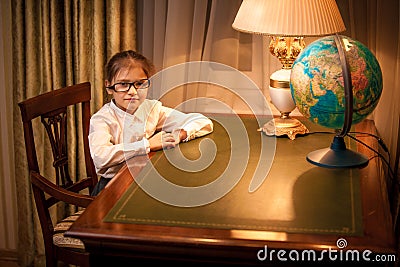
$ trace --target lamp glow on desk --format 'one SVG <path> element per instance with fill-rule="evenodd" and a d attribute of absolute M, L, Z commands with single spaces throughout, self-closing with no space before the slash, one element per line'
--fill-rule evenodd
<path fill-rule="evenodd" d="M 271 41 L 269 47 L 269 51 L 280 60 L 283 68 L 275 72 L 270 77 L 269 91 L 272 103 L 278 109 L 281 114 L 279 118 L 275 118 L 264 125 L 263 130 L 267 135 L 287 135 L 291 140 L 295 139 L 296 134 L 303 134 L 308 133 L 308 129 L 299 121 L 289 116 L 296 107 L 291 95 L 289 83 L 292 64 L 305 47 L 304 36 L 320 36 L 329 35 L 343 31 L 346 29 L 335 0 L 305 0 L 301 1 L 297 0 L 243 0 L 233 23 L 232 27 L 239 31 L 248 33 L 266 35 L 271 37 Z"/>

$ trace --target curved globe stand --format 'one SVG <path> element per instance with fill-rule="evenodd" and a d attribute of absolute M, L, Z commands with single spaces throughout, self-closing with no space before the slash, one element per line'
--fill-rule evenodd
<path fill-rule="evenodd" d="M 342 41 L 338 34 L 334 36 L 341 64 L 344 83 L 345 97 L 345 119 L 343 127 L 340 133 L 335 136 L 330 147 L 310 152 L 307 156 L 307 160 L 311 163 L 321 167 L 335 168 L 358 167 L 367 165 L 369 160 L 365 155 L 355 151 L 347 149 L 344 140 L 344 138 L 351 128 L 353 109 L 353 96 L 351 75 L 345 55 Z"/>

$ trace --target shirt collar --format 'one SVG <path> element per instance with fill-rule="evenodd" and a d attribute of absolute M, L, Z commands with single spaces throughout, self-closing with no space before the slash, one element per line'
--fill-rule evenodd
<path fill-rule="evenodd" d="M 143 103 L 138 107 L 134 114 L 132 114 L 128 113 L 117 106 L 114 99 L 113 98 L 110 102 L 110 106 L 119 116 L 124 117 L 125 117 L 125 119 L 133 120 L 135 119 L 141 122 L 144 122 L 147 118 L 147 114 L 145 114 L 143 107 Z"/>

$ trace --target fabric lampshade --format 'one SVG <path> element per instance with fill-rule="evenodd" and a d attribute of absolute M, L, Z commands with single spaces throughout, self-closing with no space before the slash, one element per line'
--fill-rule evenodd
<path fill-rule="evenodd" d="M 321 36 L 333 34 L 339 32 L 345 31 L 346 29 L 335 0 L 247 0 L 243 0 L 232 26 L 236 30 L 249 33 L 273 36 Z"/>

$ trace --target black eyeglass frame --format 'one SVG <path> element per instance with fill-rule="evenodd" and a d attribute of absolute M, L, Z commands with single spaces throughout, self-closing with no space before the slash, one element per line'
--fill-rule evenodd
<path fill-rule="evenodd" d="M 108 89 L 111 89 L 115 91 L 115 92 L 127 92 L 131 89 L 132 85 L 136 90 L 141 90 L 146 89 L 150 87 L 150 79 L 142 79 L 137 81 L 131 82 L 118 82 L 110 86 L 105 87 Z M 115 87 L 115 86 L 119 84 L 128 84 L 129 86 L 127 90 L 119 91 L 116 90 Z M 147 81 L 147 86 L 145 87 L 143 87 L 143 83 L 144 85 Z M 140 85 L 137 84 L 140 83 Z"/>

